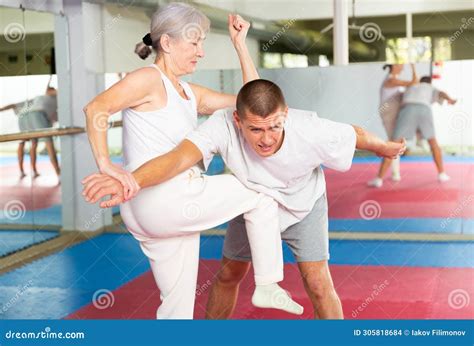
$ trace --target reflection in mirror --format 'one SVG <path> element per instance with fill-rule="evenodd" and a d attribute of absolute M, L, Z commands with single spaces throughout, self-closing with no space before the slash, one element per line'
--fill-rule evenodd
<path fill-rule="evenodd" d="M 0 38 L 0 96 L 0 135 L 28 134 L 58 126 L 57 107 L 57 82 L 55 74 L 54 43 L 54 14 L 7 8 L 0 8 L 1 30 L 3 34 Z M 9 140 L 0 142 L 0 161 L 1 169 L 0 192 L 0 203 L 3 211 L 0 216 L 1 238 L 1 256 L 57 236 L 61 221 L 61 194 L 59 182 L 60 164 L 56 149 L 59 145 L 58 139 L 50 137 L 41 137 L 33 139 Z"/>

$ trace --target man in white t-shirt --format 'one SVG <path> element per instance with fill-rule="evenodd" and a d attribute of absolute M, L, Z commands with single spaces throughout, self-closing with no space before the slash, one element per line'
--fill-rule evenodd
<path fill-rule="evenodd" d="M 238 94 L 236 111 L 229 109 L 218 111 L 171 152 L 149 161 L 132 173 L 141 188 L 158 184 L 202 161 L 206 169 L 215 154 L 219 153 L 232 173 L 248 188 L 267 194 L 275 199 L 280 205 L 279 213 L 282 237 L 286 241 L 296 258 L 308 294 L 314 306 L 315 318 L 343 318 L 341 303 L 334 289 L 328 266 L 328 220 L 325 179 L 320 165 L 342 171 L 350 169 L 355 148 L 369 150 L 385 157 L 396 157 L 405 150 L 405 142 L 385 142 L 358 127 L 319 118 L 315 112 L 288 109 L 280 88 L 272 82 L 259 79 L 245 84 Z M 231 315 L 236 301 L 239 285 L 249 269 L 251 257 L 243 221 L 239 217 L 231 221 L 226 235 L 222 265 L 211 290 L 207 313 L 207 318 L 225 318 Z M 122 185 L 112 178 L 98 175 L 96 180 L 90 180 L 84 190 L 88 200 L 93 203 L 107 195 L 112 195 L 112 200 L 101 205 L 110 207 L 123 201 Z"/>

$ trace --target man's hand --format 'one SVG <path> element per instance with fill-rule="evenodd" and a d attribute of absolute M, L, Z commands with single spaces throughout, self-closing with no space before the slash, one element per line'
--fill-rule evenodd
<path fill-rule="evenodd" d="M 108 175 L 117 180 L 121 183 L 123 187 L 124 195 L 125 200 L 130 200 L 138 194 L 140 187 L 134 178 L 132 173 L 127 171 L 117 164 L 113 164 L 109 159 L 104 162 L 99 162 L 99 169 L 101 173 Z"/>
<path fill-rule="evenodd" d="M 449 105 L 453 105 L 457 103 L 457 100 L 449 98 L 447 101 Z"/>
<path fill-rule="evenodd" d="M 404 138 L 396 141 L 388 141 L 386 142 L 376 151 L 375 152 L 378 156 L 393 159 L 397 158 L 399 156 L 403 155 L 403 154 L 406 150 L 406 142 Z"/>
<path fill-rule="evenodd" d="M 84 185 L 82 194 L 86 200 L 88 202 L 92 204 L 104 197 L 110 195 L 110 199 L 100 202 L 100 208 L 108 208 L 116 206 L 125 201 L 124 189 L 121 183 L 117 180 L 108 175 L 96 173 L 88 176 L 81 182 Z"/>

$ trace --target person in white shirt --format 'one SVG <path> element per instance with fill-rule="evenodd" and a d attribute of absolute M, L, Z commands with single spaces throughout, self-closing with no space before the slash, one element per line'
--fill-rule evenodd
<path fill-rule="evenodd" d="M 29 110 L 26 115 L 27 120 L 28 122 L 29 130 L 37 130 L 52 127 L 53 122 L 57 119 L 57 91 L 54 87 L 48 86 L 45 95 L 38 96 L 33 99 Z M 44 142 L 51 163 L 58 178 L 60 177 L 60 168 L 54 143 L 51 137 L 39 138 L 39 141 Z M 32 148 L 30 154 L 32 150 L 34 155 L 31 155 L 32 165 L 34 161 L 36 166 L 36 151 L 38 140 L 33 138 L 32 143 Z M 35 177 L 39 175 L 39 174 L 35 169 Z"/>
<path fill-rule="evenodd" d="M 219 110 L 172 151 L 149 161 L 133 172 L 132 176 L 142 188 L 159 184 L 202 161 L 206 168 L 214 154 L 220 154 L 228 167 L 247 188 L 269 195 L 279 203 L 279 217 L 282 235 L 296 257 L 308 294 L 312 301 L 316 316 L 322 318 L 343 318 L 341 303 L 334 289 L 328 266 L 328 222 L 325 179 L 321 166 L 345 171 L 350 168 L 355 148 L 370 150 L 381 156 L 395 158 L 405 150 L 405 142 L 386 142 L 358 127 L 319 118 L 315 112 L 287 108 L 281 89 L 271 81 L 259 79 L 244 84 L 237 97 L 236 109 Z M 221 318 L 230 316 L 235 305 L 239 284 L 249 269 L 250 261 L 254 255 L 249 248 L 241 218 L 236 218 L 231 223 L 226 235 L 222 266 L 212 287 L 207 312 L 207 318 Z M 119 182 L 108 176 L 92 175 L 84 186 L 84 193 L 92 204 L 110 193 L 112 199 L 101 203 L 108 207 L 119 204 L 123 199 L 123 189 Z M 225 188 L 220 193 L 227 194 Z"/>
<path fill-rule="evenodd" d="M 395 128 L 398 115 L 401 105 L 403 93 L 407 87 L 418 82 L 418 79 L 414 65 L 411 63 L 412 79 L 408 81 L 399 79 L 399 75 L 403 69 L 404 65 L 400 64 L 385 64 L 382 69 L 388 69 L 389 71 L 380 88 L 380 102 L 379 111 L 382 122 L 389 140 L 393 140 L 393 133 Z M 400 159 L 396 159 L 391 162 L 392 180 L 395 181 L 400 181 Z M 378 177 L 368 182 L 368 186 L 379 185 L 381 181 Z"/>
<path fill-rule="evenodd" d="M 25 115 L 27 112 L 31 103 L 32 102 L 28 100 L 23 102 L 12 104 L 6 105 L 0 108 L 0 112 L 6 111 L 11 109 L 18 118 L 18 125 L 20 132 L 27 131 L 29 130 L 28 125 L 27 119 Z M 26 174 L 24 170 L 24 151 L 26 140 L 23 140 L 19 142 L 17 151 L 17 155 L 20 173 L 20 178 L 26 177 Z M 36 155 L 36 151 L 30 152 L 30 156 Z M 36 166 L 32 166 L 32 171 L 36 172 Z"/>
<path fill-rule="evenodd" d="M 442 104 L 446 100 L 449 105 L 453 105 L 457 102 L 444 92 L 433 87 L 431 83 L 431 77 L 425 76 L 420 79 L 420 83 L 408 87 L 404 94 L 402 101 L 402 106 L 396 124 L 393 135 L 393 139 L 401 139 L 399 138 L 412 139 L 419 130 L 423 138 L 427 139 L 438 173 L 438 180 L 443 183 L 451 179 L 445 172 L 442 157 L 442 153 L 436 139 L 431 105 L 435 102 Z M 383 178 L 388 168 L 391 164 L 392 159 L 384 159 L 381 165 L 377 178 L 368 185 L 379 189 L 383 184 Z"/>
<path fill-rule="evenodd" d="M 50 128 L 52 124 L 52 120 L 57 119 L 56 89 L 48 85 L 46 89 L 45 95 L 39 95 L 30 100 L 15 104 L 8 105 L 0 108 L 0 112 L 11 108 L 18 117 L 18 124 L 21 132 Z M 44 142 L 52 165 L 58 177 L 60 176 L 60 169 L 55 148 L 51 137 L 36 139 L 31 139 L 30 154 L 31 169 L 34 179 L 40 175 L 37 169 L 37 149 L 38 141 Z M 17 153 L 21 179 L 26 176 L 23 166 L 24 156 L 24 149 L 26 141 L 20 141 Z"/>

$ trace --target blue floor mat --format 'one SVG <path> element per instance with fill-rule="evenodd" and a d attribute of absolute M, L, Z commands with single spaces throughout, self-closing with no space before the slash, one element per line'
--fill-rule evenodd
<path fill-rule="evenodd" d="M 0 209 L 0 224 L 12 224 L 19 225 L 17 224 L 28 225 L 43 225 L 62 226 L 62 206 L 59 204 L 48 208 L 24 211 L 24 216 L 20 217 L 22 218 L 14 219 L 6 216 L 4 211 Z M 119 206 L 117 206 L 112 208 L 112 214 L 116 215 L 120 214 L 120 210 Z"/>
<path fill-rule="evenodd" d="M 0 294 L 4 308 L 0 310 L 0 319 L 27 318 L 57 319 L 65 316 L 85 305 L 91 303 L 94 292 L 100 289 L 113 290 L 135 278 L 149 269 L 148 261 L 142 253 L 136 240 L 128 234 L 106 234 L 76 245 L 61 252 L 43 258 L 18 269 L 0 276 Z"/>
<path fill-rule="evenodd" d="M 0 230 L 0 257 L 2 257 L 12 253 L 31 246 L 45 241 L 56 237 L 59 235 L 59 231 L 43 230 L 34 231 L 26 230 Z"/>
<path fill-rule="evenodd" d="M 57 204 L 59 205 L 54 205 L 48 208 L 32 210 L 28 210 L 24 211 L 24 215 L 20 218 L 12 218 L 5 214 L 5 210 L 0 210 L 0 224 L 10 224 L 45 225 L 53 225 L 60 226 L 62 223 L 62 210 L 61 205 Z"/>
<path fill-rule="evenodd" d="M 344 231 L 347 232 L 365 232 L 388 233 L 392 232 L 403 233 L 427 233 L 450 234 L 474 234 L 474 219 L 450 218 L 448 223 L 446 218 L 397 218 L 395 219 L 376 219 L 372 220 L 356 219 L 329 219 L 329 230 L 336 232 Z"/>

